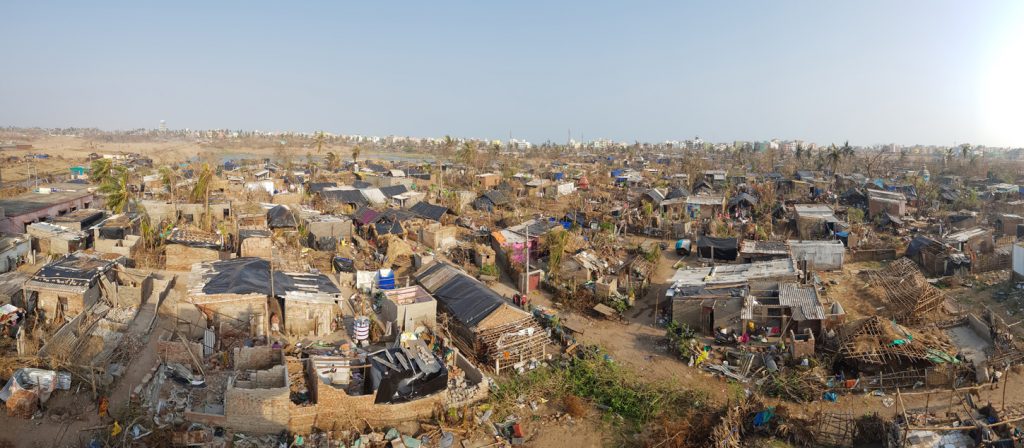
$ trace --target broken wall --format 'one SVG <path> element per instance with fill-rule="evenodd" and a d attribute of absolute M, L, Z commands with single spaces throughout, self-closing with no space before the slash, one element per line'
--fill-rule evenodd
<path fill-rule="evenodd" d="M 221 259 L 220 252 L 216 250 L 207 248 L 196 248 L 179 244 L 170 244 L 165 247 L 165 269 L 175 271 L 190 271 L 193 264 L 208 261 L 215 261 Z"/>
<path fill-rule="evenodd" d="M 236 370 L 263 370 L 280 365 L 283 361 L 282 353 L 281 349 L 275 349 L 270 346 L 256 346 L 254 347 L 245 347 L 235 348 L 233 352 L 234 365 Z"/>
<path fill-rule="evenodd" d="M 254 389 L 239 387 L 235 382 L 235 378 L 230 378 L 224 395 L 226 426 L 241 432 L 264 433 L 276 433 L 288 428 L 290 417 L 290 412 L 293 405 L 290 400 L 290 393 L 286 379 L 284 387 Z M 284 366 L 275 366 L 285 372 Z"/>
<path fill-rule="evenodd" d="M 266 259 L 272 259 L 272 238 L 256 237 L 244 238 L 240 245 L 240 257 L 254 257 Z"/>
<path fill-rule="evenodd" d="M 340 315 L 340 309 L 336 303 L 315 303 L 286 299 L 284 307 L 284 322 L 285 332 L 291 335 L 299 336 L 314 335 L 319 336 L 331 333 L 331 324 L 336 316 Z"/>

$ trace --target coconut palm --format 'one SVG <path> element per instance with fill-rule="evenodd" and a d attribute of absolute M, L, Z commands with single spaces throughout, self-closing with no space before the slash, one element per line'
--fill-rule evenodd
<path fill-rule="evenodd" d="M 325 161 L 329 171 L 336 172 L 340 166 L 341 162 L 339 156 L 334 152 L 328 152 L 325 157 Z"/>
<path fill-rule="evenodd" d="M 212 229 L 212 217 L 210 213 L 209 198 L 213 175 L 213 171 L 208 163 L 204 163 L 197 172 L 195 185 L 194 185 L 189 198 L 194 202 L 198 202 L 202 201 L 204 203 L 205 211 L 206 229 Z"/>
<path fill-rule="evenodd" d="M 353 164 L 357 163 L 357 161 L 362 151 L 360 146 L 358 145 L 357 145 L 353 147 L 352 152 L 352 156 Z"/>
<path fill-rule="evenodd" d="M 474 166 L 477 159 L 477 142 L 473 140 L 465 142 L 465 143 L 459 157 L 462 162 L 468 166 Z"/>
<path fill-rule="evenodd" d="M 131 201 L 130 182 L 130 173 L 126 167 L 120 166 L 115 166 L 102 181 L 98 191 L 105 196 L 107 206 L 115 213 L 123 213 L 126 209 Z"/>
<path fill-rule="evenodd" d="M 316 153 L 319 154 L 323 151 L 322 150 L 325 138 L 325 135 L 323 131 L 318 131 L 315 136 L 316 148 L 317 148 Z"/>
<path fill-rule="evenodd" d="M 101 183 L 111 175 L 111 171 L 113 167 L 112 160 L 101 158 L 93 161 L 90 168 L 90 179 L 94 182 Z"/>

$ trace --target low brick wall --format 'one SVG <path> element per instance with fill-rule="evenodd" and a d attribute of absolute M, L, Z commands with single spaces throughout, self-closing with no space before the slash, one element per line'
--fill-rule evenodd
<path fill-rule="evenodd" d="M 850 250 L 848 262 L 886 261 L 896 259 L 896 249 L 858 249 L 856 250 Z"/>

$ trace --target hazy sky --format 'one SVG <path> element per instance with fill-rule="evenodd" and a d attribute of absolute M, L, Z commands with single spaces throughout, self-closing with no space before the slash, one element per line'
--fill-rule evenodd
<path fill-rule="evenodd" d="M 313 131 L 383 135 L 508 137 L 565 142 L 570 128 L 575 138 L 656 141 L 699 137 L 714 141 L 800 138 L 819 142 L 957 144 L 1024 145 L 1024 1 L 712 1 L 683 5 L 673 2 L 524 1 L 506 2 L 481 1 L 353 2 L 188 2 L 167 0 L 160 2 L 2 2 L 0 14 L 0 126 L 92 126 L 108 129 L 155 128 L 162 119 L 172 128 L 216 128 Z"/>

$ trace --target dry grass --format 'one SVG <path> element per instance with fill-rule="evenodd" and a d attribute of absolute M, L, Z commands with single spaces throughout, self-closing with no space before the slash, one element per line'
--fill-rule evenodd
<path fill-rule="evenodd" d="M 567 413 L 575 418 L 579 418 L 583 417 L 587 414 L 588 404 L 581 398 L 575 395 L 569 394 L 564 397 L 563 404 Z"/>

